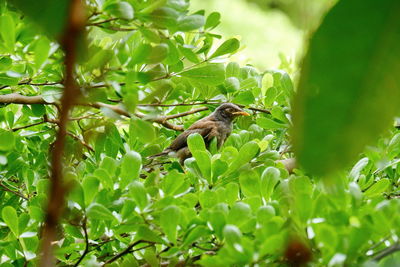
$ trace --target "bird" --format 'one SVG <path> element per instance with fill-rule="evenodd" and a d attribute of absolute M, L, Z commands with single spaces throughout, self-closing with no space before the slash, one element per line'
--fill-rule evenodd
<path fill-rule="evenodd" d="M 175 138 L 173 142 L 162 152 L 151 156 L 148 158 L 153 158 L 166 155 L 174 156 L 178 158 L 181 165 L 183 166 L 186 159 L 192 156 L 187 143 L 187 139 L 191 134 L 198 133 L 203 137 L 205 144 L 208 150 L 211 141 L 216 138 L 218 150 L 221 147 L 232 132 L 233 124 L 234 119 L 240 116 L 250 116 L 250 114 L 246 112 L 238 106 L 232 103 L 223 103 L 209 115 L 192 124 L 189 128 Z"/>

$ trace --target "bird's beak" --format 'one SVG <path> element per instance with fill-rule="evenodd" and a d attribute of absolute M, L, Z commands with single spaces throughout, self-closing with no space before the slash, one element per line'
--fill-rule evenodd
<path fill-rule="evenodd" d="M 231 114 L 237 115 L 246 116 L 250 116 L 250 114 L 244 111 L 237 111 L 239 112 L 234 112 Z"/>

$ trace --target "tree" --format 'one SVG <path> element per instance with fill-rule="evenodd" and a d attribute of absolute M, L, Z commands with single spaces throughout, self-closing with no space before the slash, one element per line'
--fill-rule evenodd
<path fill-rule="evenodd" d="M 335 176 L 335 186 L 297 169 L 291 175 L 279 159 L 293 158 L 287 130 L 291 124 L 290 103 L 295 91 L 286 61 L 280 70 L 261 72 L 249 65 L 243 66 L 229 60 L 229 56 L 240 49 L 239 40 L 212 34 L 220 19 L 220 13 L 189 12 L 189 1 L 86 1 L 84 8 L 79 1 L 15 1 L 1 2 L 0 41 L 0 179 L 1 212 L 0 239 L 1 264 L 7 266 L 30 266 L 51 264 L 53 254 L 58 265 L 191 266 L 299 265 L 310 261 L 317 266 L 364 263 L 370 260 L 381 260 L 382 266 L 399 260 L 397 239 L 400 220 L 395 215 L 399 210 L 398 191 L 398 176 L 399 134 L 393 129 L 392 136 L 383 138 L 375 149 L 368 150 L 350 172 Z M 205 149 L 201 138 L 190 138 L 193 157 L 182 166 L 173 158 L 165 161 L 151 161 L 147 157 L 163 150 L 179 132 L 214 109 L 222 102 L 235 102 L 251 112 L 252 116 L 238 119 L 232 134 L 219 152 L 212 145 L 210 151 Z M 391 161 L 375 167 L 384 154 Z"/>

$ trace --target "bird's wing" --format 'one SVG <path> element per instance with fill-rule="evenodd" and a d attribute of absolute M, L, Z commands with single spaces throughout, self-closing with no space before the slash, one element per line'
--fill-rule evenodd
<path fill-rule="evenodd" d="M 212 138 L 216 129 L 216 125 L 213 121 L 201 120 L 194 124 L 188 129 L 182 133 L 173 141 L 169 147 L 169 149 L 176 151 L 182 148 L 187 146 L 187 139 L 190 134 L 198 133 L 199 134 L 205 139 L 206 143 Z"/>

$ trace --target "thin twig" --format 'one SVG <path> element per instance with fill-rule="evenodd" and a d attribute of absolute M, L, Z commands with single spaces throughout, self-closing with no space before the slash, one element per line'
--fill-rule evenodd
<path fill-rule="evenodd" d="M 16 191 L 14 191 L 10 189 L 1 182 L 3 181 L 0 181 L 0 186 L 3 190 L 11 193 L 15 195 L 20 197 L 21 198 L 25 200 L 28 200 L 28 198 L 22 194 Z"/>
<path fill-rule="evenodd" d="M 383 250 L 378 252 L 373 255 L 372 260 L 377 261 L 381 260 L 381 259 L 394 253 L 398 251 L 400 251 L 400 242 L 397 242 L 391 246 L 388 247 L 384 249 Z"/>
<path fill-rule="evenodd" d="M 111 263 L 129 253 L 130 253 L 132 248 L 141 243 L 150 243 L 149 245 L 141 248 L 137 249 L 138 250 L 148 247 L 153 246 L 154 244 L 154 243 L 142 240 L 139 240 L 131 244 L 125 249 L 121 252 L 117 254 L 110 259 L 106 261 L 105 262 L 103 265 L 104 266 L 107 264 Z"/>
<path fill-rule="evenodd" d="M 67 132 L 67 135 L 71 137 L 82 144 L 85 148 L 86 147 L 89 151 L 94 152 L 94 149 L 88 144 L 81 139 L 77 136 L 70 132 Z"/>
<path fill-rule="evenodd" d="M 87 218 L 85 217 L 83 222 L 82 224 L 82 228 L 84 232 L 85 242 L 85 249 L 83 253 L 76 263 L 72 266 L 77 267 L 87 254 L 89 251 L 89 240 L 87 230 Z"/>
<path fill-rule="evenodd" d="M 90 23 L 86 24 L 86 26 L 96 26 L 106 23 L 113 21 L 118 20 L 118 18 L 109 18 L 111 19 L 107 19 L 102 21 Z"/>

